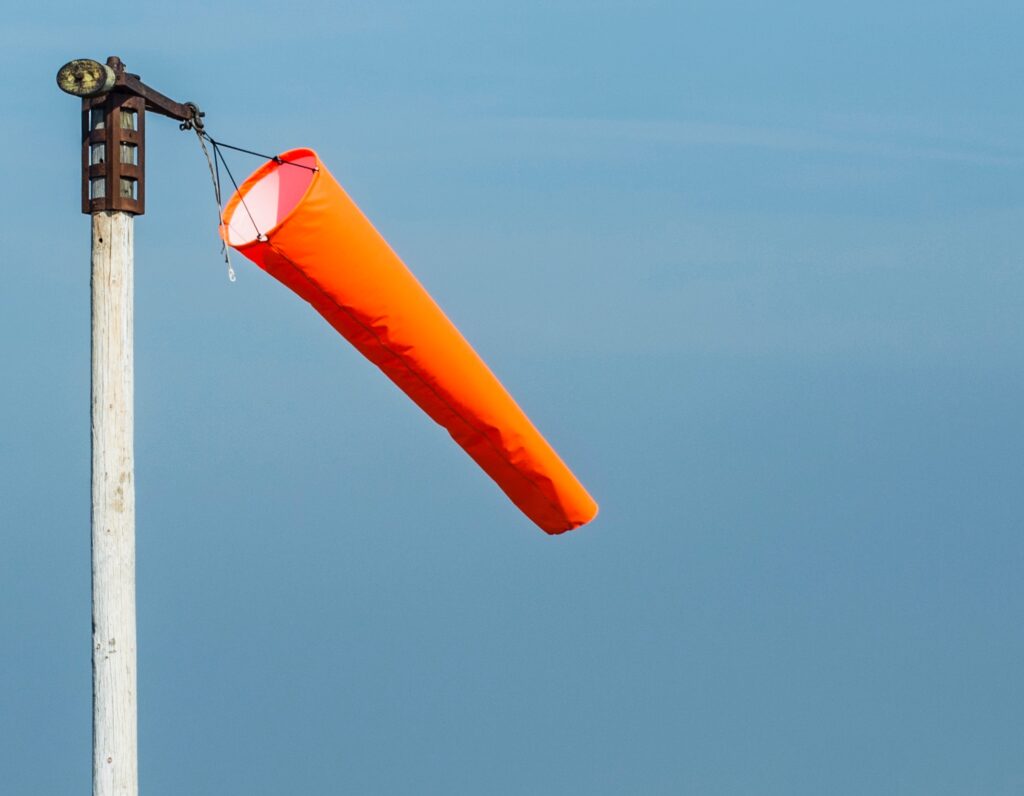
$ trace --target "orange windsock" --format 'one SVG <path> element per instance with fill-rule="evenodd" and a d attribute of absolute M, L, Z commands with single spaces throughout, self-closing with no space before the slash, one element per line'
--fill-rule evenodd
<path fill-rule="evenodd" d="M 378 367 L 460 445 L 528 517 L 549 534 L 563 533 L 591 521 L 598 506 L 494 375 L 311 150 L 302 148 L 288 151 L 257 169 L 239 188 L 225 207 L 222 232 L 228 243 L 310 303 L 341 334 Z"/>

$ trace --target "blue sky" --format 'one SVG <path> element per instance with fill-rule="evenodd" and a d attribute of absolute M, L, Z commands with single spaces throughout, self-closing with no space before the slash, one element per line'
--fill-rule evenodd
<path fill-rule="evenodd" d="M 111 21 L 77 4 L 22 5 L 8 13 L 0 38 L 7 118 L 0 337 L 7 379 L 0 381 L 0 524 L 7 550 L 0 558 L 0 760 L 5 792 L 62 794 L 88 788 L 90 765 L 88 220 L 78 212 L 78 106 L 52 83 L 65 60 L 116 54 L 157 89 L 203 106 L 213 136 L 265 152 L 312 145 L 602 504 L 594 525 L 552 540 L 533 527 L 437 427 L 297 298 L 239 256 L 233 285 L 219 260 L 208 174 L 195 140 L 167 120 L 149 117 L 147 214 L 135 222 L 140 776 L 144 793 L 588 794 L 1017 794 L 1024 788 L 1023 390 L 1024 116 L 1020 103 L 1022 6 L 1010 3 L 292 3 L 140 4 Z M 236 175 L 259 162 L 234 156 Z"/>

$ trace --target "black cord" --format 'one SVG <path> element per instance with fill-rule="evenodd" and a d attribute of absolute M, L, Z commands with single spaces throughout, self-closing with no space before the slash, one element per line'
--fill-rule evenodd
<path fill-rule="evenodd" d="M 256 241 L 267 241 L 267 236 L 261 232 L 233 174 L 221 149 L 229 149 L 269 160 L 281 165 L 290 165 L 306 169 L 315 173 L 320 169 L 284 159 L 279 156 L 272 156 L 217 141 L 198 125 L 191 125 L 186 129 L 193 129 L 197 134 L 201 147 L 206 155 L 206 148 L 204 142 L 209 141 L 213 150 L 212 164 L 208 153 L 207 158 L 210 168 L 218 211 L 218 220 L 222 228 L 222 248 L 229 271 L 229 278 L 234 282 L 234 274 L 228 254 L 227 229 L 224 224 L 220 170 L 222 164 L 247 215 L 256 233 Z"/>
<path fill-rule="evenodd" d="M 318 167 L 309 166 L 292 161 L 283 160 L 280 156 L 268 155 L 243 148 L 223 143 L 215 140 L 207 133 L 203 130 L 202 135 L 213 144 L 215 148 L 220 147 L 237 151 L 273 161 L 279 164 L 285 164 L 309 170 L 315 172 L 319 171 Z"/>
<path fill-rule="evenodd" d="M 246 204 L 244 196 L 240 191 L 239 186 L 232 173 L 223 155 L 220 151 L 220 145 L 211 138 L 210 141 L 214 148 L 215 158 L 219 158 L 223 164 L 228 175 L 235 189 L 235 192 L 239 197 L 240 202 L 245 210 L 257 234 L 257 239 L 262 241 L 266 239 L 259 229 L 251 212 Z"/>
<path fill-rule="evenodd" d="M 223 164 L 241 204 L 245 210 L 256 233 L 256 240 L 263 242 L 269 240 L 260 230 L 221 149 L 229 149 L 262 158 L 283 165 L 295 166 L 319 173 L 319 168 L 283 159 L 279 156 L 271 156 L 243 148 L 223 143 L 212 138 L 202 127 L 201 123 L 194 123 L 201 115 L 196 108 L 196 115 L 192 122 L 181 124 L 181 130 L 191 129 L 196 133 L 202 150 L 207 160 L 210 170 L 218 212 L 218 221 L 221 232 L 222 251 L 228 268 L 229 279 L 235 282 L 235 274 L 230 262 L 228 237 L 229 233 L 223 217 L 220 165 Z M 211 160 L 205 144 L 208 140 L 213 149 L 213 157 Z"/>

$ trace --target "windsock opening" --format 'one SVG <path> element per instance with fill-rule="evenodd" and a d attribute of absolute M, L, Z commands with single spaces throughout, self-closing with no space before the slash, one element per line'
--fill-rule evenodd
<path fill-rule="evenodd" d="M 244 246 L 257 240 L 260 234 L 268 235 L 284 221 L 305 196 L 318 173 L 313 170 L 317 164 L 316 154 L 310 149 L 301 148 L 287 151 L 279 156 L 283 163 L 272 160 L 268 161 L 243 182 L 225 210 L 224 219 L 228 244 L 234 247 Z"/>

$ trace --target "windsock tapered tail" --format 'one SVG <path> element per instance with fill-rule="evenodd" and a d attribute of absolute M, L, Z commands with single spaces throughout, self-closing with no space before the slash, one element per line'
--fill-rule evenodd
<path fill-rule="evenodd" d="M 229 244 L 309 302 L 341 334 L 380 369 L 459 444 L 529 518 L 549 534 L 559 534 L 587 523 L 597 515 L 598 506 L 490 370 L 311 150 L 302 148 L 288 151 L 256 170 L 229 200 L 224 212 L 222 233 Z"/>

